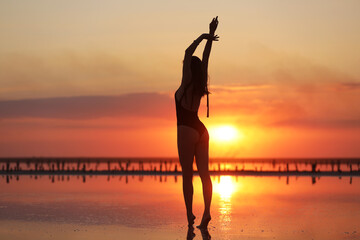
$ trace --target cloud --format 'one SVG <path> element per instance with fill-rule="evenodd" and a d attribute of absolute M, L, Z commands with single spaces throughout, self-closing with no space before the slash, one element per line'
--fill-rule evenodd
<path fill-rule="evenodd" d="M 354 90 L 360 90 L 360 82 L 355 82 L 356 81 L 352 82 L 344 82 L 337 84 L 336 83 L 335 89 L 339 91 Z"/>
<path fill-rule="evenodd" d="M 298 81 L 289 81 L 287 84 L 284 77 L 284 84 L 274 83 L 270 85 L 268 84 L 238 85 L 234 84 L 223 86 L 215 86 L 212 91 L 211 102 L 213 116 L 230 116 L 240 125 L 246 125 L 270 127 L 316 128 L 327 128 L 331 129 L 335 128 L 339 129 L 356 128 L 360 127 L 360 110 L 359 106 L 360 96 L 360 85 L 355 81 L 345 82 L 323 81 L 302 83 Z"/>
<path fill-rule="evenodd" d="M 304 119 L 298 118 L 299 119 L 294 118 L 292 119 L 288 119 L 271 123 L 269 126 L 278 127 L 293 127 L 300 128 L 298 127 L 305 128 L 356 128 L 360 128 L 360 118 L 358 119 L 310 119 L 302 118 Z"/>
<path fill-rule="evenodd" d="M 90 119 L 108 117 L 141 117 L 158 118 L 173 119 L 175 116 L 174 100 L 169 95 L 157 93 L 134 93 L 115 96 L 87 96 L 65 97 L 49 98 L 0 101 L 0 118 L 47 118 L 70 119 Z"/>
<path fill-rule="evenodd" d="M 146 91 L 154 81 L 147 81 L 145 70 L 140 66 L 134 65 L 134 60 L 124 59 L 124 57 L 114 53 L 92 52 L 83 53 L 74 51 L 63 51 L 63 52 L 51 54 L 13 53 L 5 53 L 0 55 L 0 98 L 4 99 L 22 99 L 26 98 L 67 96 L 92 95 L 112 95 L 138 91 L 137 92 Z"/>
<path fill-rule="evenodd" d="M 211 85 L 211 91 L 213 90 L 217 92 L 230 92 L 228 93 L 236 92 L 255 91 L 259 91 L 273 87 L 271 85 L 259 84 L 248 84 L 244 85 L 238 84 L 230 84 L 228 85 Z"/>

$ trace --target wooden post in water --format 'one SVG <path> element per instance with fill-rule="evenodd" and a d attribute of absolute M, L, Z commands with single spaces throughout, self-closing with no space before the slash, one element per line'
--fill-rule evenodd
<path fill-rule="evenodd" d="M 338 172 L 342 172 L 341 169 L 340 161 L 337 161 Z"/>
<path fill-rule="evenodd" d="M 318 164 L 314 163 L 313 163 L 311 164 L 312 168 L 312 172 L 316 172 L 316 165 Z"/>

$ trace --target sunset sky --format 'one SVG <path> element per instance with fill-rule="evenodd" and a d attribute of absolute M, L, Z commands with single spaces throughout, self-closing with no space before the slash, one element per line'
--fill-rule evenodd
<path fill-rule="evenodd" d="M 0 156 L 68 156 L 177 157 L 174 91 L 180 85 L 183 55 L 188 45 L 202 33 L 207 32 L 212 17 L 219 16 L 218 34 L 221 40 L 214 43 L 209 65 L 210 87 L 210 118 L 206 118 L 206 100 L 202 104 L 198 115 L 210 131 L 210 157 L 360 157 L 360 0 L 294 1 L 276 0 L 220 1 L 101 1 L 87 0 L 71 1 L 0 1 Z M 215 134 L 222 126 L 233 130 L 233 138 L 225 140 Z M 201 57 L 204 43 L 194 53 Z"/>

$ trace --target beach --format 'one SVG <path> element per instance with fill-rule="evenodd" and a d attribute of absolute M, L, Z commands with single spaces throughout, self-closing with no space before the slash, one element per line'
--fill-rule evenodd
<path fill-rule="evenodd" d="M 0 239 L 168 239 L 186 239 L 188 234 L 181 185 L 181 176 L 154 175 L 146 176 L 129 175 L 87 176 L 85 182 L 82 176 L 70 175 L 58 175 L 54 177 L 46 175 L 32 176 L 34 175 L 11 176 L 7 184 L 3 174 L 0 184 L 2 190 L 0 194 Z M 318 177 L 315 184 L 309 176 L 292 176 L 288 177 L 278 176 L 223 176 L 212 176 L 213 187 L 212 216 L 208 231 L 212 239 L 359 239 L 360 200 L 360 179 L 347 177 Z M 194 213 L 197 217 L 195 224 L 199 224 L 203 208 L 200 177 L 194 176 Z M 202 233 L 195 227 L 193 239 L 202 239 Z"/>

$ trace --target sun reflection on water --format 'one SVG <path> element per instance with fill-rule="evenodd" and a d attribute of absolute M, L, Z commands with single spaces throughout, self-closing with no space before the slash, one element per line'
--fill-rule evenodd
<path fill-rule="evenodd" d="M 214 183 L 214 192 L 218 193 L 219 194 L 221 199 L 225 199 L 230 200 L 232 194 L 234 193 L 235 189 L 235 184 L 231 176 L 220 176 L 220 180 L 219 181 Z"/>
<path fill-rule="evenodd" d="M 220 176 L 219 181 L 215 182 L 214 183 L 214 192 L 218 194 L 220 198 L 219 199 L 219 210 L 221 226 L 224 229 L 228 229 L 231 222 L 232 206 L 231 198 L 234 193 L 236 190 L 235 182 L 233 181 L 234 177 L 228 176 Z"/>

